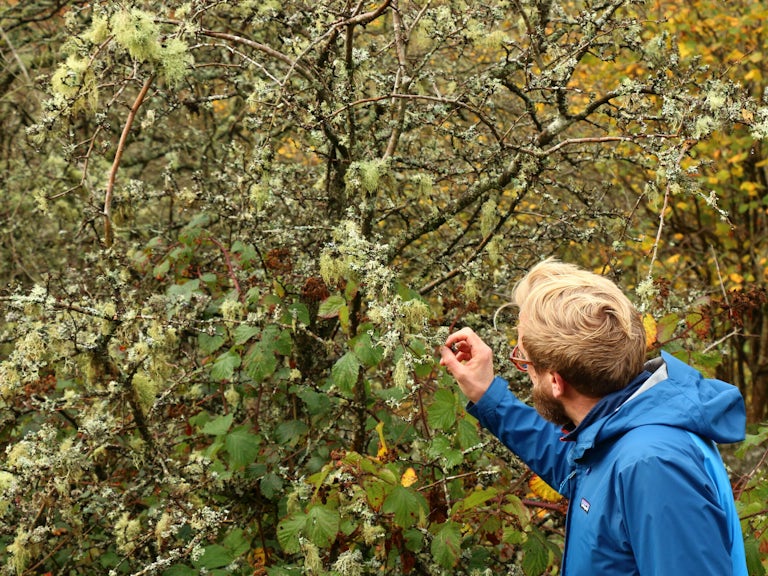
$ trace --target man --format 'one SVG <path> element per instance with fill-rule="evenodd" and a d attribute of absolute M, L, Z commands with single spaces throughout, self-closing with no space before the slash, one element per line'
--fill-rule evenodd
<path fill-rule="evenodd" d="M 551 258 L 533 267 L 514 289 L 513 301 L 519 309 L 518 342 L 510 359 L 530 376 L 535 410 L 518 400 L 508 388 L 506 380 L 494 375 L 492 351 L 469 327 L 450 335 L 441 351 L 441 363 L 452 373 L 469 402 L 466 409 L 542 478 L 570 500 L 562 569 L 563 576 L 628 575 L 747 575 L 743 542 L 729 479 L 715 444 L 742 441 L 746 423 L 743 399 L 736 387 L 708 378 L 664 351 L 659 358 L 646 363 L 645 332 L 638 312 L 617 286 L 607 279 Z"/>

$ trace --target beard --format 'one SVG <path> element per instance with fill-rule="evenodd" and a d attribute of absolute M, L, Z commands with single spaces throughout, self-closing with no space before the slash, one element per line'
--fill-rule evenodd
<path fill-rule="evenodd" d="M 540 415 L 547 420 L 559 426 L 566 426 L 572 423 L 571 419 L 567 416 L 563 404 L 550 393 L 552 392 L 547 392 L 544 386 L 534 385 L 532 389 L 532 397 L 535 408 Z"/>

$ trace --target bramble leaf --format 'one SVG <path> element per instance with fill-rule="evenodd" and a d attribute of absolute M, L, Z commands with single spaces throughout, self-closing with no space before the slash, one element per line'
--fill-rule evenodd
<path fill-rule="evenodd" d="M 331 372 L 331 381 L 338 387 L 340 391 L 346 395 L 350 395 L 357 381 L 360 365 L 356 355 L 352 352 L 346 352 L 334 365 Z"/>
<path fill-rule="evenodd" d="M 452 568 L 456 565 L 461 554 L 461 533 L 458 524 L 452 521 L 447 521 L 435 535 L 431 544 L 431 551 L 432 555 L 440 566 L 447 569 Z"/>
<path fill-rule="evenodd" d="M 317 505 L 310 508 L 306 518 L 305 531 L 306 536 L 316 545 L 321 548 L 326 548 L 330 546 L 335 539 L 340 527 L 340 517 L 338 511 L 323 505 Z"/>
<path fill-rule="evenodd" d="M 428 512 L 428 505 L 426 499 L 419 493 L 409 488 L 398 485 L 392 491 L 386 498 L 382 507 L 383 513 L 390 513 L 394 514 L 394 521 L 399 527 L 407 528 L 413 525 L 424 515 Z"/>

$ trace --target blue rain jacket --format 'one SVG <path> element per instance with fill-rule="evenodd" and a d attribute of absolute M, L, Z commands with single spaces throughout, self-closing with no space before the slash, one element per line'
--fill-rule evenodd
<path fill-rule="evenodd" d="M 743 540 L 729 479 L 715 443 L 733 443 L 744 439 L 746 420 L 744 402 L 737 388 L 722 381 L 704 378 L 698 371 L 663 351 L 661 358 L 647 363 L 646 370 L 624 389 L 600 400 L 578 427 L 567 433 L 542 418 L 533 408 L 518 400 L 499 376 L 476 404 L 469 403 L 466 409 L 552 487 L 569 499 L 562 576 L 630 575 L 677 576 L 747 576 Z"/>

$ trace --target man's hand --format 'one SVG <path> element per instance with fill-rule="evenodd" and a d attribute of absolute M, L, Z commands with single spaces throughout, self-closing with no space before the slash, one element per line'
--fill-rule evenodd
<path fill-rule="evenodd" d="M 478 401 L 489 387 L 494 378 L 493 353 L 490 347 L 470 328 L 464 328 L 448 336 L 444 346 L 440 348 L 441 359 L 440 364 L 446 367 L 456 380 L 460 388 L 467 398 L 473 403 Z"/>

